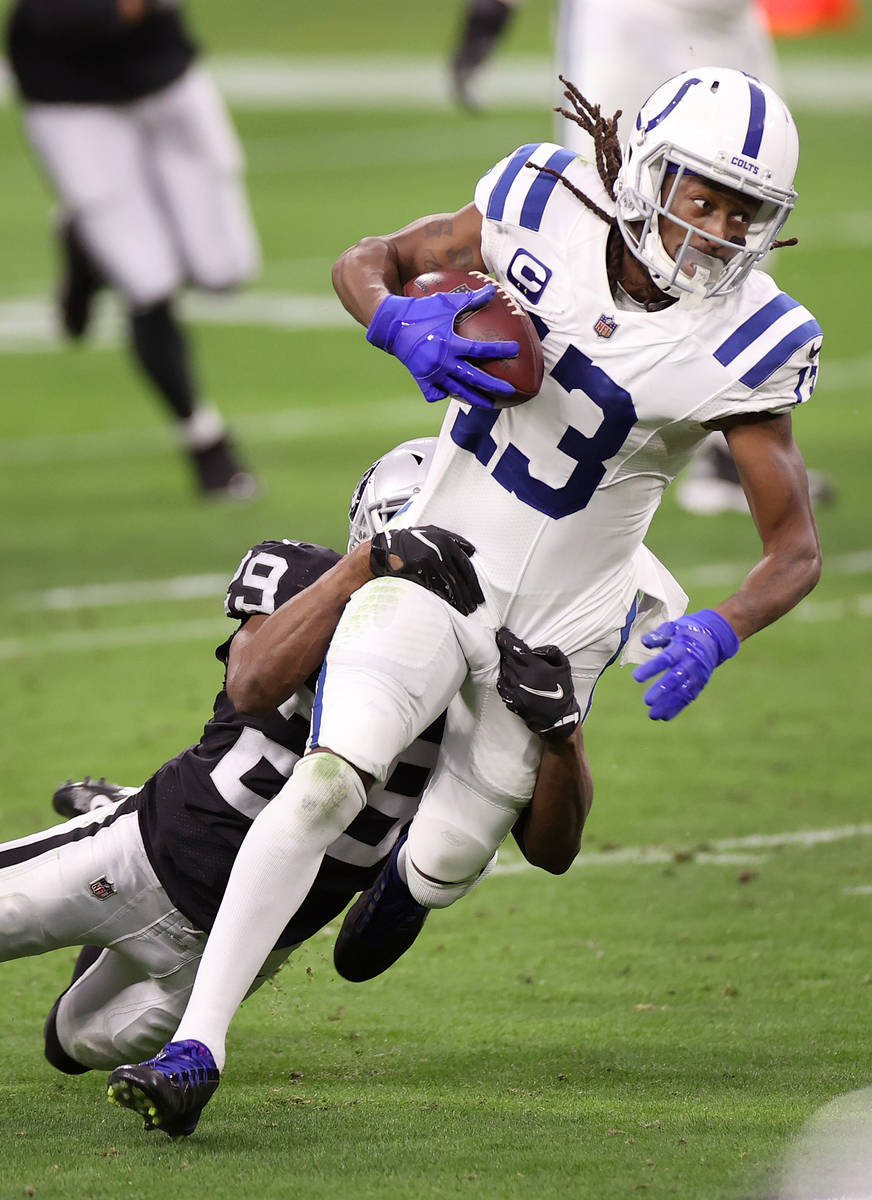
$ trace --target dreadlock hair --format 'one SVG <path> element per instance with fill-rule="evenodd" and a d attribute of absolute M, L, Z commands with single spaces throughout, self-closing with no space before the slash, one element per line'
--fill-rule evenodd
<path fill-rule="evenodd" d="M 559 78 L 564 87 L 564 97 L 572 106 L 572 110 L 557 106 L 554 111 L 579 125 L 593 140 L 597 171 L 608 196 L 615 201 L 615 184 L 622 162 L 622 154 L 616 126 L 623 110 L 617 110 L 610 118 L 603 117 L 600 106 L 589 102 L 574 84 L 561 74 Z M 619 236 L 616 219 L 572 183 L 561 172 L 527 161 L 526 166 L 542 173 L 551 175 L 577 199 L 611 228 L 607 246 L 607 271 L 610 279 L 618 279 L 623 253 L 623 239 Z"/>
<path fill-rule="evenodd" d="M 609 197 L 615 201 L 614 187 L 622 162 L 622 155 L 617 132 L 617 122 L 623 111 L 618 109 L 610 119 L 602 117 L 600 106 L 590 103 L 570 81 L 560 74 L 559 80 L 565 87 L 564 96 L 572 104 L 574 112 L 559 106 L 554 111 L 579 125 L 593 139 L 597 171 Z M 614 219 L 589 197 L 578 189 L 558 171 L 529 162 L 526 166 L 554 177 L 583 204 L 609 225 L 615 224 Z"/>
<path fill-rule="evenodd" d="M 619 109 L 610 117 L 603 117 L 600 106 L 589 102 L 574 84 L 561 74 L 559 78 L 564 87 L 564 97 L 572 105 L 572 110 L 559 106 L 554 109 L 556 113 L 574 122 L 592 138 L 598 174 L 609 197 L 615 201 L 615 184 L 623 161 L 617 126 L 623 111 Z M 610 278 L 617 278 L 623 254 L 623 239 L 615 234 L 619 233 L 616 218 L 609 214 L 559 172 L 527 161 L 526 166 L 539 172 L 553 176 L 584 205 L 608 225 L 611 231 L 607 246 L 607 269 Z M 797 244 L 798 239 L 793 238 L 772 243 L 771 250 Z"/>

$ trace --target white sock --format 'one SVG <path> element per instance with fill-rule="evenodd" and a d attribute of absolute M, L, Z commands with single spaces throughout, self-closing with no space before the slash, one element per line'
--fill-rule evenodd
<path fill-rule="evenodd" d="M 226 1033 L 232 1018 L 281 933 L 306 896 L 319 869 L 326 847 L 341 834 L 365 804 L 366 794 L 358 774 L 347 762 L 328 752 L 316 752 L 301 759 L 289 781 L 256 818 L 239 851 L 201 961 L 188 1005 L 172 1040 L 196 1039 L 208 1046 L 220 1071 L 224 1066 Z"/>
<path fill-rule="evenodd" d="M 194 451 L 207 449 L 214 445 L 226 434 L 227 428 L 221 413 L 212 405 L 204 404 L 195 408 L 191 416 L 178 423 L 178 431 L 181 442 L 185 448 Z"/>

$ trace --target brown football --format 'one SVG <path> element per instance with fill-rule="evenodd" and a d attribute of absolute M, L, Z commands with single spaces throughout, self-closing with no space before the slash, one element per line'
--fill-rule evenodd
<path fill-rule="evenodd" d="M 541 343 L 530 316 L 496 283 L 496 295 L 482 308 L 461 314 L 455 319 L 454 328 L 461 336 L 478 341 L 518 341 L 520 352 L 513 358 L 469 360 L 487 373 L 510 383 L 516 390 L 516 396 L 495 399 L 494 408 L 513 407 L 526 402 L 538 393 L 543 381 L 544 367 Z M 482 273 L 456 270 L 440 270 L 425 273 L 409 281 L 403 290 L 406 296 L 421 297 L 440 292 L 474 291 L 494 281 Z"/>

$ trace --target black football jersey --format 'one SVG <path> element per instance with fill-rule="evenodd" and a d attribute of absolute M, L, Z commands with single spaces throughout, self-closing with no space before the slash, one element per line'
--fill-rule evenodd
<path fill-rule="evenodd" d="M 115 0 L 17 0 L 11 10 L 6 32 L 7 53 L 20 94 L 27 100 L 46 103 L 76 103 L 121 104 L 149 95 L 177 80 L 192 62 L 197 52 L 179 13 L 171 9 L 155 10 L 137 22 L 126 22 L 120 18 Z"/>
<path fill-rule="evenodd" d="M 222 687 L 199 742 L 168 762 L 146 782 L 138 798 L 142 834 L 150 862 L 175 905 L 201 929 L 210 930 L 238 849 L 254 817 L 280 791 L 306 747 L 317 676 L 266 717 L 239 714 Z M 307 899 L 289 924 L 278 944 L 285 947 L 304 940 L 343 910 L 351 898 L 374 880 L 406 824 L 412 819 L 435 763 L 445 721 L 441 717 L 391 765 L 385 784 L 372 787 L 365 807 L 329 849 Z M 290 541 L 266 541 L 252 548 L 244 557 L 228 588 L 224 609 L 230 618 L 244 622 L 253 613 L 270 613 L 312 583 L 341 558 L 328 548 Z M 226 667 L 232 636 L 215 651 Z"/>

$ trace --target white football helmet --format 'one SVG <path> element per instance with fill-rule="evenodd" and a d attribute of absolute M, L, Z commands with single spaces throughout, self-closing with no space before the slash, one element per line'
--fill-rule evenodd
<path fill-rule="evenodd" d="M 797 199 L 793 186 L 798 157 L 798 136 L 792 116 L 783 101 L 768 85 L 743 72 L 725 68 L 700 68 L 677 75 L 659 87 L 643 105 L 623 151 L 623 162 L 616 181 L 618 226 L 633 255 L 645 265 L 659 289 L 676 298 L 721 296 L 737 288 L 771 247 Z M 706 234 L 707 239 L 736 251 L 726 263 L 689 246 L 695 227 L 670 214 L 670 206 L 682 176 L 692 173 L 760 203 L 742 246 Z M 657 222 L 666 216 L 687 233 L 674 258 L 666 254 Z"/>
<path fill-rule="evenodd" d="M 370 466 L 357 483 L 350 502 L 348 552 L 352 550 L 362 541 L 383 530 L 391 518 L 416 494 L 420 491 L 433 459 L 437 442 L 437 437 L 424 437 L 406 441 L 387 453 Z"/>

